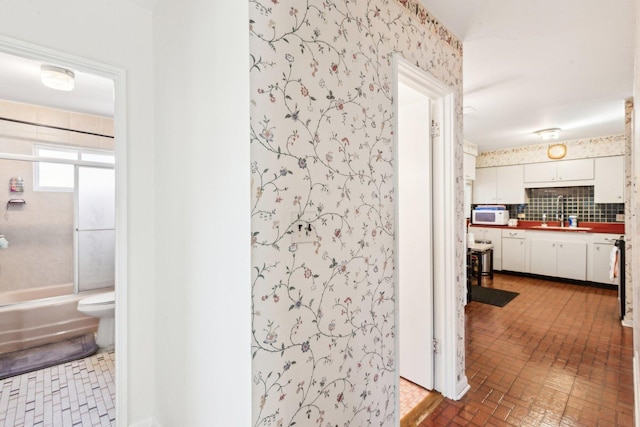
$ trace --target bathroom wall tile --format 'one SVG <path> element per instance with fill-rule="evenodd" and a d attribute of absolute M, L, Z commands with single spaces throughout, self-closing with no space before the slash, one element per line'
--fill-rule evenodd
<path fill-rule="evenodd" d="M 113 139 L 105 137 L 93 135 L 89 135 L 76 133 L 72 133 L 68 138 L 70 145 L 93 148 L 98 149 L 106 149 L 104 148 L 106 145 L 107 149 L 113 149 Z"/>
<path fill-rule="evenodd" d="M 25 288 L 25 279 L 26 271 L 24 263 L 11 263 L 4 261 L 0 266 L 0 281 L 2 292 L 18 290 Z"/>
<path fill-rule="evenodd" d="M 0 138 L 0 151 L 6 153 L 17 154 L 32 155 L 33 151 L 32 144 L 27 144 L 22 140 L 14 138 Z"/>
<path fill-rule="evenodd" d="M 87 132 L 96 133 L 100 133 L 102 128 L 102 118 L 99 116 L 84 114 L 74 113 L 70 113 L 70 128 Z"/>
<path fill-rule="evenodd" d="M 0 120 L 0 137 L 32 138 L 36 138 L 36 127 L 17 123 L 8 121 Z"/>
<path fill-rule="evenodd" d="M 12 119 L 33 122 L 37 122 L 38 111 L 38 107 L 32 105 L 15 102 L 0 100 L 0 117 L 4 117 Z"/>
<path fill-rule="evenodd" d="M 100 133 L 104 135 L 111 136 L 115 136 L 114 121 L 112 118 L 104 118 L 103 116 L 102 120 Z"/>
<path fill-rule="evenodd" d="M 70 128 L 71 124 L 70 113 L 66 111 L 52 109 L 46 108 L 38 108 L 36 122 L 41 124 L 65 128 Z"/>
<path fill-rule="evenodd" d="M 524 213 L 527 220 L 542 221 L 542 215 L 546 213 L 548 221 L 556 221 L 556 214 L 558 210 L 558 196 L 562 195 L 565 212 L 565 219 L 568 220 L 568 215 L 577 215 L 578 221 L 597 222 L 616 222 L 616 214 L 624 212 L 624 204 L 595 204 L 594 199 L 594 186 L 583 186 L 581 187 L 568 187 L 527 189 L 528 203 L 521 205 L 509 205 L 510 217 L 514 217 L 519 213 Z"/>

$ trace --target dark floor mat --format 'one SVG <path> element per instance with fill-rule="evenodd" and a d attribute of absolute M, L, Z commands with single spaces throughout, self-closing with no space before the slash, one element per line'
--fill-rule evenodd
<path fill-rule="evenodd" d="M 60 364 L 90 356 L 96 352 L 98 348 L 95 342 L 94 333 L 81 336 L 54 343 L 17 351 L 0 355 L 0 379 L 18 375 L 32 371 Z"/>
<path fill-rule="evenodd" d="M 471 300 L 474 301 L 496 306 L 503 307 L 519 294 L 515 292 L 508 291 L 497 289 L 478 286 L 471 286 Z"/>

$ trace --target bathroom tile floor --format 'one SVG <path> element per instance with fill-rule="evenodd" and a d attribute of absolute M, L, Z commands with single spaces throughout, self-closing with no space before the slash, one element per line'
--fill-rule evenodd
<path fill-rule="evenodd" d="M 634 426 L 634 410 L 632 329 L 621 326 L 618 313 L 617 291 L 501 274 L 495 274 L 493 281 L 487 280 L 483 285 L 518 292 L 519 296 L 502 308 L 475 302 L 466 305 L 466 374 L 471 388 L 460 401 L 444 400 L 419 427 L 440 426 Z"/>
<path fill-rule="evenodd" d="M 102 350 L 92 356 L 78 360 L 5 379 L 0 381 L 0 427 L 91 427 L 115 425 L 115 352 L 111 350 Z"/>
<path fill-rule="evenodd" d="M 412 409 L 420 404 L 425 398 L 429 396 L 431 392 L 416 384 L 401 377 L 399 383 L 400 391 L 400 417 L 401 419 L 409 413 Z"/>

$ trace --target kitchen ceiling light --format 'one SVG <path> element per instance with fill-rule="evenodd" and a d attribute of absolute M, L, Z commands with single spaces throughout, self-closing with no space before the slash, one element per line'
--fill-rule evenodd
<path fill-rule="evenodd" d="M 74 89 L 74 80 L 75 76 L 73 72 L 64 68 L 50 65 L 41 65 L 41 81 L 46 86 L 57 90 L 66 91 L 70 91 Z"/>
<path fill-rule="evenodd" d="M 560 128 L 549 128 L 551 129 L 547 129 L 536 131 L 535 133 L 543 140 L 545 140 L 558 139 L 560 134 Z"/>
<path fill-rule="evenodd" d="M 548 158 L 553 159 L 555 160 L 564 158 L 566 154 L 567 148 L 565 144 L 553 144 L 548 147 L 548 151 L 547 152 Z"/>

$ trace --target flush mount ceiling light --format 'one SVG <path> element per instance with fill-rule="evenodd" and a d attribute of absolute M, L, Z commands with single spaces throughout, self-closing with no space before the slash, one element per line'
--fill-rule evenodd
<path fill-rule="evenodd" d="M 541 130 L 534 132 L 534 133 L 538 135 L 542 140 L 547 140 L 558 139 L 558 138 L 560 134 L 560 128 L 550 128 L 548 129 Z"/>
<path fill-rule="evenodd" d="M 74 89 L 74 82 L 75 74 L 71 71 L 60 67 L 49 65 L 41 65 L 41 81 L 46 86 L 57 90 L 66 91 L 70 91 Z"/>
<path fill-rule="evenodd" d="M 566 145 L 561 143 L 562 144 L 553 144 L 548 147 L 548 151 L 547 152 L 548 158 L 553 159 L 562 159 L 566 154 L 567 149 Z"/>

